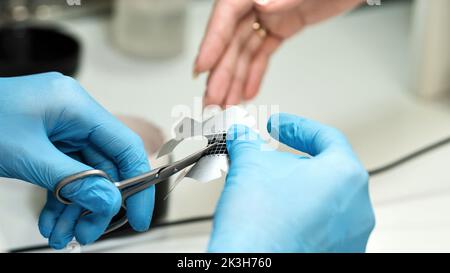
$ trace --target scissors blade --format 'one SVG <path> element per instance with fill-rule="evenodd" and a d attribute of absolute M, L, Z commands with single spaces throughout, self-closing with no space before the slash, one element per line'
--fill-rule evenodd
<path fill-rule="evenodd" d="M 218 143 L 214 143 L 210 145 L 209 145 L 201 150 L 187 157 L 177 161 L 161 169 L 159 173 L 159 179 L 165 180 L 169 178 L 171 176 L 188 167 L 197 162 L 209 151 L 214 148 L 218 145 Z"/>
<path fill-rule="evenodd" d="M 122 192 L 123 200 L 134 194 L 159 183 L 163 181 L 167 181 L 171 176 L 186 168 L 195 163 L 206 153 L 215 147 L 217 144 L 217 142 L 206 147 L 199 151 L 194 154 L 170 164 L 153 170 L 147 173 L 116 183 L 116 185 Z"/>
<path fill-rule="evenodd" d="M 123 190 L 130 187 L 141 184 L 145 183 L 149 183 L 158 179 L 161 168 L 157 168 L 149 172 L 124 180 L 115 183 L 115 184 L 119 190 Z"/>

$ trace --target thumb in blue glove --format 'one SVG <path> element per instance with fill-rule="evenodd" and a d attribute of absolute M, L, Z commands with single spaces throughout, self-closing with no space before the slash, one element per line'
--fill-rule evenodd
<path fill-rule="evenodd" d="M 85 90 L 74 80 L 57 73 L 45 73 L 31 76 L 8 78 L 0 78 L 0 176 L 24 180 L 49 190 L 48 199 L 39 219 L 39 228 L 43 236 L 49 239 L 49 245 L 57 249 L 63 248 L 74 236 L 81 244 L 87 244 L 96 240 L 104 231 L 121 206 L 121 195 L 117 188 L 108 180 L 98 177 L 89 177 L 63 187 L 61 194 L 75 204 L 66 206 L 55 199 L 52 192 L 59 181 L 68 176 L 94 168 L 104 170 L 114 180 L 129 178 L 150 170 L 148 160 L 142 142 L 139 137 L 115 118 L 91 98 Z M 135 230 L 144 231 L 149 227 L 154 204 L 154 188 L 152 187 L 127 199 L 127 214 L 130 224 Z M 93 213 L 79 218 L 83 210 L 88 210 Z"/>
<path fill-rule="evenodd" d="M 337 130 L 310 120 L 287 114 L 273 115 L 268 123 L 268 131 L 282 143 L 310 155 L 310 157 L 283 152 L 261 149 L 265 144 L 254 132 L 243 126 L 232 127 L 228 133 L 229 138 L 227 145 L 231 162 L 230 168 L 223 191 L 217 206 L 209 247 L 209 251 L 218 252 L 363 252 L 369 236 L 374 226 L 374 216 L 368 192 L 368 175 L 354 154 L 345 137 Z"/>

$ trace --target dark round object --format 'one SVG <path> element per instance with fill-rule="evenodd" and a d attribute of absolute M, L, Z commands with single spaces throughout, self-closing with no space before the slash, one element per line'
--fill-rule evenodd
<path fill-rule="evenodd" d="M 69 76 L 74 76 L 78 68 L 80 52 L 80 45 L 77 40 L 60 30 L 54 27 L 15 25 L 0 26 L 0 76 L 6 77 L 27 75 L 32 74 L 54 71 L 62 73 Z"/>

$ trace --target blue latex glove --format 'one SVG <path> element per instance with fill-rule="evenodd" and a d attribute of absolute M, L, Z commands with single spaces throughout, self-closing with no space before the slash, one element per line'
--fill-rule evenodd
<path fill-rule="evenodd" d="M 213 252 L 363 252 L 369 236 L 374 226 L 374 216 L 368 192 L 368 175 L 354 154 L 345 137 L 337 130 L 303 118 L 286 114 L 271 116 L 268 125 L 268 130 L 273 137 L 279 135 L 279 141 L 293 148 L 306 153 L 311 157 L 276 151 L 265 151 L 260 148 L 265 144 L 254 132 L 243 126 L 232 127 L 227 135 L 236 137 L 227 141 L 231 164 L 224 188 L 217 206 L 209 249 Z"/>
<path fill-rule="evenodd" d="M 40 215 L 39 228 L 43 236 L 49 239 L 50 246 L 57 249 L 63 248 L 74 236 L 81 244 L 91 243 L 100 237 L 115 214 L 120 210 L 121 196 L 117 188 L 108 180 L 97 177 L 90 177 L 68 185 L 62 189 L 62 195 L 75 204 L 67 206 L 55 200 L 52 192 L 59 181 L 70 175 L 94 168 L 104 170 L 115 180 L 130 178 L 150 170 L 147 156 L 140 138 L 92 99 L 75 80 L 57 73 L 47 73 L 30 76 L 9 78 L 0 78 L 0 176 L 24 180 L 49 190 L 47 202 Z M 128 216 L 131 226 L 138 231 L 145 231 L 149 226 L 154 204 L 154 186 L 127 199 Z M 93 213 L 79 218 L 84 208 Z"/>

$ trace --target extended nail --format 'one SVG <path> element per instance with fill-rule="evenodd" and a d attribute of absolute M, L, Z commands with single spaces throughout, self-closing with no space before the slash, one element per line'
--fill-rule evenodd
<path fill-rule="evenodd" d="M 192 73 L 192 77 L 194 80 L 197 79 L 200 74 L 195 68 Z"/>
<path fill-rule="evenodd" d="M 254 0 L 257 4 L 265 6 L 264 5 L 270 4 L 269 3 L 272 1 L 270 0 Z"/>

